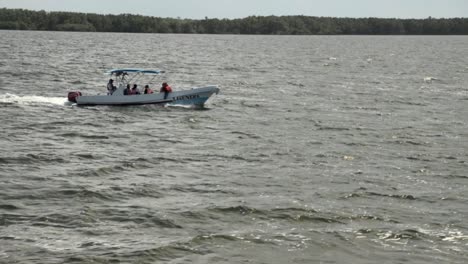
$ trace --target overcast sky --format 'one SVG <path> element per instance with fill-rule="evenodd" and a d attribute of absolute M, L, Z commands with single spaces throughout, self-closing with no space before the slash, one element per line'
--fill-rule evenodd
<path fill-rule="evenodd" d="M 426 18 L 430 16 L 438 18 L 443 17 L 468 17 L 468 0 L 163 0 L 52 0 L 0 0 L 0 7 L 13 8 L 21 8 L 35 10 L 58 11 L 68 11 L 107 14 L 116 14 L 127 13 L 163 17 L 173 17 L 201 19 L 206 17 L 213 18 L 241 18 L 254 15 L 260 16 L 275 15 L 295 15 L 349 17 Z"/>

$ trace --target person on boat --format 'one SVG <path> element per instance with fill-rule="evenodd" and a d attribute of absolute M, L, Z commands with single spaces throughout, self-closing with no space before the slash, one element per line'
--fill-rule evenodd
<path fill-rule="evenodd" d="M 113 83 L 113 79 L 109 79 L 109 81 L 107 85 L 108 95 L 112 95 L 113 93 L 117 88 Z"/>
<path fill-rule="evenodd" d="M 140 93 L 139 89 L 137 88 L 137 84 L 134 84 L 131 90 L 130 91 L 130 95 L 139 95 Z"/>
<path fill-rule="evenodd" d="M 160 90 L 161 94 L 163 92 L 165 93 L 164 98 L 165 99 L 167 99 L 168 94 L 172 92 L 172 88 L 165 82 L 161 84 L 163 85 L 162 86 Z"/>
<path fill-rule="evenodd" d="M 123 95 L 130 95 L 130 90 L 131 92 L 130 85 L 131 84 L 127 84 L 126 89 L 123 90 Z"/>
<path fill-rule="evenodd" d="M 153 94 L 153 90 L 149 88 L 149 85 L 145 85 L 144 94 Z"/>

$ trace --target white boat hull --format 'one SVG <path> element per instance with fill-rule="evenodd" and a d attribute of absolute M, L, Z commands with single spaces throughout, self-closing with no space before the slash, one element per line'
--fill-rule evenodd
<path fill-rule="evenodd" d="M 83 95 L 76 97 L 76 104 L 82 106 L 111 105 L 115 106 L 132 105 L 159 104 L 186 105 L 203 106 L 212 94 L 219 93 L 219 88 L 216 86 L 204 86 L 206 87 L 194 88 L 188 90 L 176 91 L 169 93 L 166 99 L 164 99 L 164 93 L 159 93 L 135 95 L 123 95 L 120 93 L 114 93 L 114 95 L 99 95 L 89 96 Z"/>

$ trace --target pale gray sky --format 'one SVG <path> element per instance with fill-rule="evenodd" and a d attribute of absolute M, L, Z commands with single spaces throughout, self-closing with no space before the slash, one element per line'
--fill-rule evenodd
<path fill-rule="evenodd" d="M 107 14 L 116 14 L 127 13 L 163 17 L 175 17 L 200 19 L 205 17 L 214 18 L 241 18 L 254 15 L 260 16 L 275 15 L 296 15 L 350 17 L 423 18 L 431 16 L 436 18 L 445 17 L 468 17 L 468 0 L 130 0 L 7 0 L 0 0 L 0 7 L 13 8 L 21 8 L 35 10 L 58 11 L 68 11 Z"/>

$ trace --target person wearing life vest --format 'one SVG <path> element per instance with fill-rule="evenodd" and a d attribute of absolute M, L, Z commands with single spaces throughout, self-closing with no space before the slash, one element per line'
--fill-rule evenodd
<path fill-rule="evenodd" d="M 153 90 L 149 88 L 149 85 L 145 85 L 144 94 L 153 94 Z"/>
<path fill-rule="evenodd" d="M 163 85 L 162 86 L 160 90 L 161 94 L 163 92 L 165 93 L 164 98 L 165 99 L 167 99 L 168 94 L 172 92 L 172 88 L 165 82 L 161 84 Z"/>
<path fill-rule="evenodd" d="M 112 95 L 115 90 L 117 89 L 115 85 L 113 83 L 113 79 L 110 79 L 107 85 L 108 95 Z"/>

